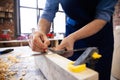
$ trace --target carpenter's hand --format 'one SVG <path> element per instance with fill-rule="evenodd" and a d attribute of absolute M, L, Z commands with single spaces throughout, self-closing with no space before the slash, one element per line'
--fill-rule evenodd
<path fill-rule="evenodd" d="M 56 46 L 55 50 L 60 50 L 64 49 L 69 50 L 73 50 L 74 43 L 74 39 L 71 39 L 73 38 L 69 36 L 65 38 L 64 38 L 61 43 L 60 45 Z M 69 57 L 73 55 L 73 52 L 68 52 L 70 53 L 66 53 L 62 54 L 62 56 L 67 57 Z"/>
<path fill-rule="evenodd" d="M 32 49 L 33 51 L 40 52 L 45 52 L 45 50 L 49 47 L 47 46 L 51 43 L 50 42 L 45 34 L 39 31 L 37 31 L 35 32 L 29 36 L 30 41 L 29 39 L 29 45 Z"/>

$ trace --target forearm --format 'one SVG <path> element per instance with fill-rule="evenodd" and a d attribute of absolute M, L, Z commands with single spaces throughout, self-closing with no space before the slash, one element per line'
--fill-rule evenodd
<path fill-rule="evenodd" d="M 101 30 L 104 26 L 106 23 L 106 21 L 104 20 L 98 19 L 96 19 L 94 20 L 83 27 L 70 35 L 75 41 L 81 39 L 91 36 L 95 34 Z"/>
<path fill-rule="evenodd" d="M 39 21 L 38 26 L 39 31 L 41 31 L 46 34 L 50 31 L 51 22 L 50 22 L 47 20 L 43 18 L 42 17 Z"/>

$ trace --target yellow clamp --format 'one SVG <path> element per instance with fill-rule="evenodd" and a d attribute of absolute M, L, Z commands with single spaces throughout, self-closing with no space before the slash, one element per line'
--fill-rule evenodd
<path fill-rule="evenodd" d="M 75 63 L 72 61 L 70 62 L 69 62 L 67 67 L 70 71 L 75 72 L 80 72 L 85 70 L 86 68 L 86 64 L 83 64 L 75 66 L 73 64 Z"/>
<path fill-rule="evenodd" d="M 67 67 L 70 71 L 75 72 L 80 72 L 86 70 L 86 64 L 76 65 L 78 66 L 72 65 L 75 63 L 72 61 L 68 63 Z M 95 51 L 92 55 L 93 60 L 94 59 L 98 59 L 102 57 L 101 55 L 96 52 Z"/>
<path fill-rule="evenodd" d="M 93 60 L 94 59 L 98 59 L 102 57 L 103 56 L 97 53 L 98 52 L 94 52 L 92 55 Z"/>

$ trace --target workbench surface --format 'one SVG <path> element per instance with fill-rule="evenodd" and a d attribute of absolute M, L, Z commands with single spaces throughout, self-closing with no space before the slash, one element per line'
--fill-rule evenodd
<path fill-rule="evenodd" d="M 4 61 L 9 64 L 11 64 L 11 66 L 8 71 L 16 72 L 15 73 L 15 74 L 11 76 L 7 76 L 7 79 L 4 80 L 46 80 L 39 68 L 37 68 L 35 64 L 34 57 L 32 56 L 27 56 L 31 54 L 32 54 L 31 48 L 30 50 L 28 46 L 23 46 L 25 47 L 14 47 L 0 48 L 0 51 L 5 49 L 10 48 L 14 49 L 15 50 L 11 52 L 3 55 L 0 55 L 0 59 Z M 18 60 L 20 61 L 17 62 L 13 62 L 7 58 L 11 58 L 9 57 L 14 57 Z"/>
<path fill-rule="evenodd" d="M 9 49 L 11 48 L 15 50 L 11 52 L 3 55 L 0 55 L 0 63 L 1 61 L 1 60 L 6 62 L 7 63 L 12 65 L 7 69 L 9 69 L 8 72 L 11 72 L 12 70 L 12 76 L 7 76 L 7 79 L 1 79 L 4 80 L 98 80 L 98 73 L 95 71 L 88 68 L 84 71 L 77 73 L 72 72 L 67 69 L 67 64 L 71 61 L 69 60 L 68 59 L 56 54 L 50 53 L 46 54 L 48 55 L 31 56 L 30 55 L 34 53 L 36 53 L 32 51 L 29 46 L 23 46 L 19 47 L 14 47 L 0 48 L 0 52 L 1 51 L 8 48 Z M 16 73 L 13 73 L 14 72 Z"/>

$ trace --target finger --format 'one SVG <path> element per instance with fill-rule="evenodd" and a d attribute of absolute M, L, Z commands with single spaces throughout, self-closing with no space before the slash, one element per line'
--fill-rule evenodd
<path fill-rule="evenodd" d="M 73 50 L 73 48 L 69 46 L 63 45 L 64 44 L 60 45 L 62 44 L 58 45 L 55 49 L 56 50 L 63 50 L 61 49 L 68 50 Z M 71 57 L 73 54 L 73 52 L 68 52 L 70 51 L 67 52 L 63 54 L 60 55 L 66 57 Z"/>
<path fill-rule="evenodd" d="M 44 52 L 47 47 L 41 40 L 36 40 L 34 45 L 36 46 L 36 49 L 42 51 L 40 52 Z"/>
<path fill-rule="evenodd" d="M 68 52 L 67 52 L 63 54 L 62 55 L 62 56 L 67 57 L 71 57 L 72 56 L 74 52 L 72 51 L 68 51 L 70 50 L 74 50 L 71 48 L 67 48 Z"/>
<path fill-rule="evenodd" d="M 50 39 L 49 41 L 46 35 L 43 36 L 44 44 L 48 47 L 50 44 Z"/>
<path fill-rule="evenodd" d="M 30 37 L 29 42 L 29 44 L 33 51 L 35 51 L 39 52 L 43 51 L 43 48 L 44 46 L 42 42 L 38 36 L 36 36 L 30 35 L 29 39 Z M 43 46 L 43 47 L 42 48 L 42 46 Z"/>
<path fill-rule="evenodd" d="M 57 50 L 61 50 L 65 49 L 65 46 L 63 45 L 58 45 L 53 49 Z"/>
<path fill-rule="evenodd" d="M 44 44 L 42 40 L 40 39 L 42 38 L 36 35 L 34 36 L 33 37 L 33 43 L 36 45 L 40 48 L 44 48 Z"/>
<path fill-rule="evenodd" d="M 29 45 L 32 49 L 33 51 L 44 52 L 46 51 L 44 50 L 48 47 L 42 42 L 44 42 L 43 37 L 46 35 L 36 32 L 32 34 L 29 36 Z M 47 44 L 48 44 L 48 43 L 47 42 Z"/>
<path fill-rule="evenodd" d="M 32 51 L 42 52 L 41 51 L 42 49 L 38 47 L 37 46 L 35 42 L 30 39 L 29 42 L 29 46 L 31 47 Z"/>
<path fill-rule="evenodd" d="M 61 56 L 67 57 L 67 58 L 72 56 L 73 54 L 73 52 L 71 52 L 67 53 L 61 54 Z"/>

